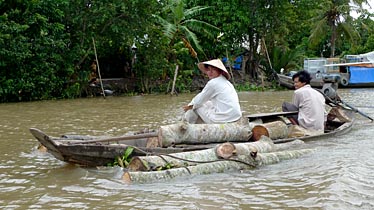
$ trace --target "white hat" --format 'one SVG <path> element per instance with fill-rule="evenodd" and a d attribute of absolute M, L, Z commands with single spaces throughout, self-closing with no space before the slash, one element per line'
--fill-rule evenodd
<path fill-rule="evenodd" d="M 198 67 L 201 71 L 205 72 L 207 69 L 206 67 L 205 69 L 205 64 L 210 65 L 216 67 L 221 70 L 222 70 L 223 75 L 229 80 L 231 77 L 226 68 L 220 59 L 215 59 L 213 60 L 207 61 L 198 63 Z"/>

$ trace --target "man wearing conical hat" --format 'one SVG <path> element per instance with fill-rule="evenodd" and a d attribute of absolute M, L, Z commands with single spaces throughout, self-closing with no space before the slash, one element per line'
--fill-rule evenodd
<path fill-rule="evenodd" d="M 183 107 L 184 111 L 185 111 L 184 120 L 190 123 L 206 123 L 208 124 L 233 122 L 239 120 L 242 115 L 237 92 L 229 80 L 231 77 L 220 59 L 209 60 L 198 64 L 198 68 L 210 78 L 208 82 L 200 93 L 196 95 L 188 105 Z"/>

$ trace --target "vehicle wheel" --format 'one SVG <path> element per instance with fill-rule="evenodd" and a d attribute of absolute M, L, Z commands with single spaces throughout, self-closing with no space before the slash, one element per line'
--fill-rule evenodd
<path fill-rule="evenodd" d="M 341 85 L 346 86 L 347 86 L 349 82 L 348 83 L 348 79 L 346 77 L 342 77 L 340 81 Z"/>

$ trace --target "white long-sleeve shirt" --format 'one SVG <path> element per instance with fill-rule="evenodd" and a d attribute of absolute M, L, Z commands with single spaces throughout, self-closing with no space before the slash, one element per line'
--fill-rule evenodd
<path fill-rule="evenodd" d="M 307 129 L 324 130 L 324 125 L 326 112 L 325 109 L 325 99 L 322 94 L 315 90 L 309 85 L 306 85 L 294 91 L 293 102 L 299 109 L 298 118 L 299 125 Z"/>
<path fill-rule="evenodd" d="M 221 123 L 237 121 L 242 115 L 238 95 L 235 89 L 231 83 L 222 75 L 210 80 L 208 82 L 201 92 L 195 96 L 192 100 L 189 105 L 193 105 L 193 110 L 197 112 L 204 122 L 209 123 Z"/>

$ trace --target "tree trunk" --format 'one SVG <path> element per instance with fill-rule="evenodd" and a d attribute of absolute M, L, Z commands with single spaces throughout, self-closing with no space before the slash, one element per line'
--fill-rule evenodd
<path fill-rule="evenodd" d="M 218 143 L 229 141 L 238 142 L 243 141 L 241 142 L 249 141 L 252 135 L 252 133 L 248 123 L 237 122 L 233 123 L 217 124 L 190 124 L 182 122 L 170 125 L 160 126 L 159 130 L 159 134 L 158 138 L 162 146 L 165 147 L 184 143 L 189 144 Z"/>
<path fill-rule="evenodd" d="M 332 28 L 331 39 L 331 53 L 330 57 L 333 58 L 335 57 L 335 46 L 337 31 L 336 32 L 336 27 L 333 22 L 333 26 L 332 24 L 331 28 L 332 26 L 331 30 Z"/>
<path fill-rule="evenodd" d="M 122 176 L 122 180 L 128 183 L 143 183 L 159 181 L 163 180 L 164 181 L 172 179 L 178 177 L 184 177 L 194 175 L 217 173 L 221 173 L 229 171 L 237 171 L 246 169 L 250 169 L 255 167 L 264 165 L 277 163 L 281 161 L 281 160 L 285 160 L 299 157 L 299 156 L 310 153 L 315 150 L 307 149 L 302 150 L 286 151 L 279 152 L 258 154 L 256 158 L 254 158 L 248 155 L 239 155 L 236 159 L 232 160 L 223 160 L 223 159 L 208 163 L 199 164 L 197 165 L 178 168 L 174 168 L 166 170 L 159 171 L 143 172 L 139 171 L 135 172 L 126 171 Z"/>
<path fill-rule="evenodd" d="M 302 149 L 299 147 L 305 144 L 305 142 L 304 141 L 297 139 L 295 140 L 294 140 L 290 142 L 275 144 L 275 148 L 277 148 L 274 150 L 278 151 L 289 150 L 296 149 L 297 146 L 298 149 Z"/>
<path fill-rule="evenodd" d="M 247 63 L 249 59 L 249 55 L 245 54 L 244 53 L 243 58 L 242 65 L 240 73 L 241 79 L 244 79 L 246 75 L 246 73 Z"/>
<path fill-rule="evenodd" d="M 252 138 L 255 142 L 256 141 L 260 139 L 262 135 L 264 135 L 274 140 L 276 139 L 288 137 L 288 128 L 286 124 L 284 122 L 280 121 L 273 121 L 275 122 L 266 123 L 257 125 L 253 127 L 252 131 L 253 135 Z"/>

